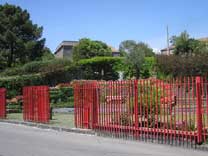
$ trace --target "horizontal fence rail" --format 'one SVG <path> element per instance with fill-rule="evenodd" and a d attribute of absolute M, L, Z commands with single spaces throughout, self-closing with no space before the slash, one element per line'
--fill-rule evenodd
<path fill-rule="evenodd" d="M 4 88 L 0 88 L 0 118 L 4 119 L 5 117 L 6 119 L 6 89 Z"/>
<path fill-rule="evenodd" d="M 49 87 L 47 86 L 29 86 L 23 88 L 23 119 L 26 121 L 31 121 L 35 122 L 48 123 L 50 119 L 50 108 Z"/>
<path fill-rule="evenodd" d="M 119 137 L 131 137 L 137 139 L 149 139 L 160 140 L 172 144 L 176 142 L 179 143 L 189 143 L 200 144 L 207 141 L 208 137 L 208 83 L 206 78 L 198 77 L 187 77 L 185 78 L 180 78 L 168 81 L 164 81 L 156 79 L 137 80 L 117 81 L 79 81 L 75 82 L 74 87 L 75 119 L 75 126 L 81 128 L 89 128 L 101 132 L 112 134 Z"/>

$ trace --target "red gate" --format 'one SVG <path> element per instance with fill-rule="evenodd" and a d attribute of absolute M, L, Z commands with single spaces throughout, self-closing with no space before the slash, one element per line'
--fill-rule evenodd
<path fill-rule="evenodd" d="M 138 80 L 116 81 L 79 81 L 75 82 L 74 87 L 75 119 L 75 126 L 81 128 L 90 128 L 98 131 L 107 133 L 122 137 L 130 136 L 139 139 L 147 139 L 158 140 L 161 142 L 167 142 L 171 144 L 176 143 L 182 143 L 187 142 L 197 144 L 204 142 L 208 139 L 208 82 L 206 78 L 198 77 L 188 77 L 184 78 L 179 78 L 167 81 L 155 79 Z"/>
<path fill-rule="evenodd" d="M 0 118 L 6 118 L 6 89 L 4 88 L 0 88 Z"/>
<path fill-rule="evenodd" d="M 74 111 L 76 115 L 75 116 L 75 126 L 81 128 L 93 128 L 93 123 L 94 125 L 97 121 L 96 114 L 97 114 L 96 110 L 97 111 L 96 107 L 97 105 L 97 98 L 98 96 L 96 94 L 97 86 L 97 82 L 95 81 L 85 81 L 82 83 L 75 83 L 74 88 L 74 105 L 75 111 Z"/>
<path fill-rule="evenodd" d="M 50 119 L 50 111 L 49 92 L 49 87 L 47 86 L 29 86 L 23 88 L 23 116 L 24 120 L 29 121 L 39 122 L 44 123 L 48 123 Z"/>

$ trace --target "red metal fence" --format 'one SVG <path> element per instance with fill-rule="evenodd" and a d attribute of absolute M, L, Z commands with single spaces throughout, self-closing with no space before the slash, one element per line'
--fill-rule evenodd
<path fill-rule="evenodd" d="M 75 122 L 75 126 L 81 128 L 90 128 L 102 132 L 113 134 L 119 137 L 125 137 L 129 136 L 138 139 L 157 139 L 166 142 L 172 143 L 177 142 L 181 143 L 188 142 L 199 144 L 207 141 L 208 137 L 208 82 L 206 78 L 198 77 L 189 77 L 185 78 L 180 78 L 169 81 L 164 81 L 156 79 L 119 81 L 77 81 L 74 85 Z"/>
<path fill-rule="evenodd" d="M 6 118 L 6 89 L 4 88 L 0 88 L 0 118 Z"/>
<path fill-rule="evenodd" d="M 29 86 L 23 88 L 23 116 L 24 120 L 29 121 L 39 122 L 44 123 L 48 123 L 50 119 L 50 110 L 49 91 L 49 87 L 47 86 Z"/>

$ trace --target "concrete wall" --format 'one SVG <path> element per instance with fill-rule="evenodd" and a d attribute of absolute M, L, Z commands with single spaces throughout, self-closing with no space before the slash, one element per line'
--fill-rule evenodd
<path fill-rule="evenodd" d="M 66 58 L 71 58 L 72 60 L 72 51 L 73 47 L 71 46 L 64 46 L 63 49 L 63 57 Z"/>
<path fill-rule="evenodd" d="M 63 58 L 63 48 L 60 48 L 58 52 L 57 50 L 57 53 L 55 55 L 56 58 Z"/>

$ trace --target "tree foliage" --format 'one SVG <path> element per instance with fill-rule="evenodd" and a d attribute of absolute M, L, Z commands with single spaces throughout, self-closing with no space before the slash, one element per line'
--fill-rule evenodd
<path fill-rule="evenodd" d="M 141 73 L 142 68 L 145 61 L 145 56 L 154 56 L 153 50 L 152 49 L 148 47 L 148 45 L 142 42 L 137 43 L 136 41 L 131 40 L 127 40 L 122 42 L 121 43 L 119 47 L 120 52 L 124 54 L 125 56 L 125 61 L 127 68 L 126 66 L 127 70 L 125 74 L 127 76 L 125 77 L 130 77 L 134 76 L 137 78 L 139 78 Z"/>
<path fill-rule="evenodd" d="M 122 42 L 121 42 L 119 46 L 119 49 L 120 53 L 124 55 L 125 56 L 129 53 L 134 50 L 135 46 L 137 46 L 143 49 L 145 49 L 144 52 L 145 57 L 150 57 L 155 56 L 155 55 L 152 49 L 148 47 L 148 45 L 142 42 L 137 43 L 136 41 L 132 40 L 126 40 Z"/>
<path fill-rule="evenodd" d="M 187 56 L 196 55 L 200 55 L 206 53 L 208 53 L 208 47 L 207 43 L 203 42 L 199 40 L 193 39 L 195 38 L 190 38 L 189 34 L 185 31 L 178 36 L 173 36 L 171 40 L 172 43 L 174 47 L 174 54 L 176 55 Z"/>
<path fill-rule="evenodd" d="M 208 59 L 208 54 L 200 54 L 202 55 L 190 56 L 186 57 L 178 55 L 168 55 L 170 56 L 164 55 L 158 55 L 157 58 L 157 72 L 160 78 L 161 77 L 165 77 L 169 76 L 173 77 L 184 76 L 202 76 L 207 74 L 208 64 L 207 65 Z"/>
<path fill-rule="evenodd" d="M 98 56 L 112 56 L 112 52 L 110 47 L 105 43 L 101 41 L 94 41 L 87 38 L 82 38 L 84 39 L 80 39 L 78 45 L 74 46 L 73 51 L 73 59 L 74 61 L 78 61 L 82 59 L 87 59 Z"/>
<path fill-rule="evenodd" d="M 11 4 L 6 4 L 4 5 L 0 5 L 0 55 L 1 69 L 3 69 L 7 67 L 11 67 L 19 64 L 23 64 L 30 61 L 35 60 L 43 55 L 44 51 L 43 48 L 44 50 L 45 39 L 41 38 L 42 34 L 43 28 L 38 26 L 37 24 L 33 24 L 33 23 L 30 18 L 30 14 L 26 10 L 22 10 L 19 6 L 9 5 Z"/>
<path fill-rule="evenodd" d="M 93 58 L 80 60 L 78 64 L 80 73 L 80 78 L 83 79 L 100 80 L 116 80 L 118 79 L 118 75 L 117 71 L 121 68 L 124 59 L 121 57 L 95 57 Z"/>

